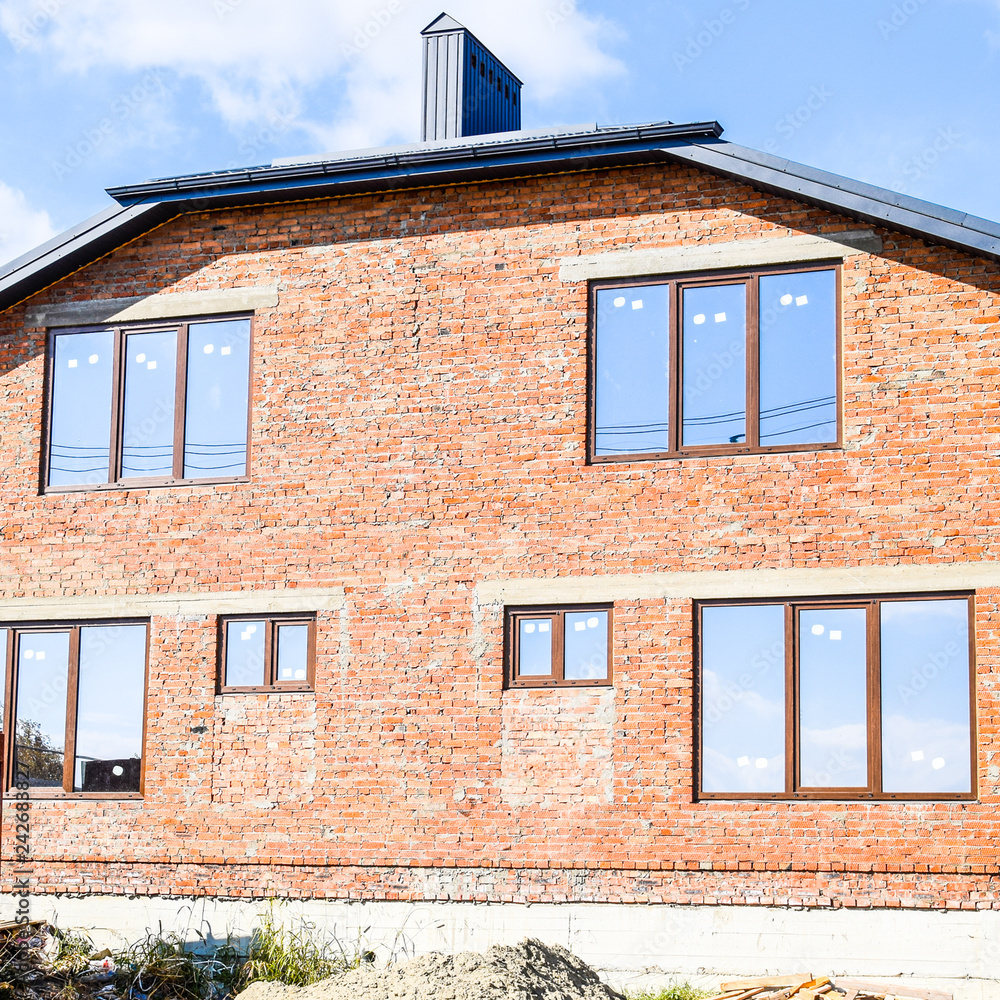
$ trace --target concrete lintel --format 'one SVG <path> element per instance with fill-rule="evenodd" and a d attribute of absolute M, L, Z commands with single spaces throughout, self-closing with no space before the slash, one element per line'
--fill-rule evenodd
<path fill-rule="evenodd" d="M 39 598 L 0 598 L 0 622 L 11 622 L 130 617 L 181 617 L 225 614 L 336 611 L 344 605 L 344 592 L 342 587 L 300 588 L 274 590 L 254 590 L 133 595 L 92 595 Z"/>
<path fill-rule="evenodd" d="M 504 605 L 595 602 L 617 600 L 667 599 L 743 599 L 965 590 L 1000 587 L 1000 562 L 916 565 L 740 570 L 707 570 L 703 572 L 688 572 L 570 577 L 504 579 L 484 581 L 476 587 L 479 604 L 500 603 Z"/>
<path fill-rule="evenodd" d="M 634 249 L 583 256 L 563 258 L 560 262 L 560 281 L 577 282 L 592 279 L 693 272 L 842 258 L 861 253 L 880 253 L 883 247 L 881 238 L 873 230 L 856 230 L 817 235 L 806 234 L 784 237 L 747 238 L 732 242 L 675 246 L 655 249 Z"/>
<path fill-rule="evenodd" d="M 163 292 L 147 296 L 116 298 L 50 304 L 33 307 L 26 312 L 26 325 L 30 327 L 58 327 L 91 325 L 102 323 L 168 319 L 246 311 L 275 307 L 278 303 L 278 285 L 259 285 L 215 290 L 180 292 Z"/>

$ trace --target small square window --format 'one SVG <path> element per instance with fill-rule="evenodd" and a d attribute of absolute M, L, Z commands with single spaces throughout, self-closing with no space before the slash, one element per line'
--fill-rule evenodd
<path fill-rule="evenodd" d="M 606 686 L 612 683 L 611 647 L 612 605 L 576 605 L 578 606 L 510 608 L 506 612 L 507 682 L 509 687 L 565 686 Z"/>
<path fill-rule="evenodd" d="M 315 616 L 294 615 L 290 616 L 263 616 L 229 617 L 220 619 L 220 690 L 224 692 L 283 691 L 307 691 L 313 689 L 315 653 Z"/>

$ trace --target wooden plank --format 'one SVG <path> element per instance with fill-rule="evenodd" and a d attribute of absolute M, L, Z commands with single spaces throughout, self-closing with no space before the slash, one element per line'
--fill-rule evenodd
<path fill-rule="evenodd" d="M 795 993 L 796 1000 L 816 1000 L 823 993 L 833 988 L 828 977 L 820 977 L 812 980 L 808 982 Z"/>
<path fill-rule="evenodd" d="M 765 990 L 761 987 L 757 988 L 748 990 L 731 990 L 709 998 L 709 1000 L 749 1000 Z"/>
<path fill-rule="evenodd" d="M 746 990 L 758 988 L 767 988 L 792 987 L 797 989 L 814 979 L 810 973 L 781 976 L 766 976 L 734 981 L 722 984 L 722 989 L 726 991 L 733 990 Z"/>
<path fill-rule="evenodd" d="M 858 993 L 879 996 L 889 995 L 910 1000 L 953 1000 L 953 994 L 949 992 L 912 987 L 899 982 L 893 983 L 880 983 L 873 981 L 837 977 L 834 981 L 834 985 L 839 989 L 854 990 Z"/>

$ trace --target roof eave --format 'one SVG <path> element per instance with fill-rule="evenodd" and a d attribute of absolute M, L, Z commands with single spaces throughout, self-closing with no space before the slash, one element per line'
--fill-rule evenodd
<path fill-rule="evenodd" d="M 124 207 L 112 206 L 28 253 L 10 262 L 0 270 L 0 313 L 125 244 L 143 235 L 179 212 L 179 206 L 150 202 L 145 204 Z"/>
<path fill-rule="evenodd" d="M 1000 261 L 1000 225 L 984 219 L 776 157 L 728 142 L 676 143 L 662 150 L 667 157 L 748 183 L 761 190 L 807 203 L 853 218 L 996 261 Z"/>

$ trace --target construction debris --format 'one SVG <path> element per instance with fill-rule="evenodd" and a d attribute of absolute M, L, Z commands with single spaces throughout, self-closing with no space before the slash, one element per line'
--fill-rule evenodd
<path fill-rule="evenodd" d="M 900 982 L 889 984 L 846 978 L 814 977 L 808 973 L 790 975 L 757 977 L 726 982 L 721 985 L 722 991 L 707 1000 L 799 1000 L 818 1000 L 821 996 L 827 1000 L 954 1000 L 951 993 L 912 987 Z"/>

